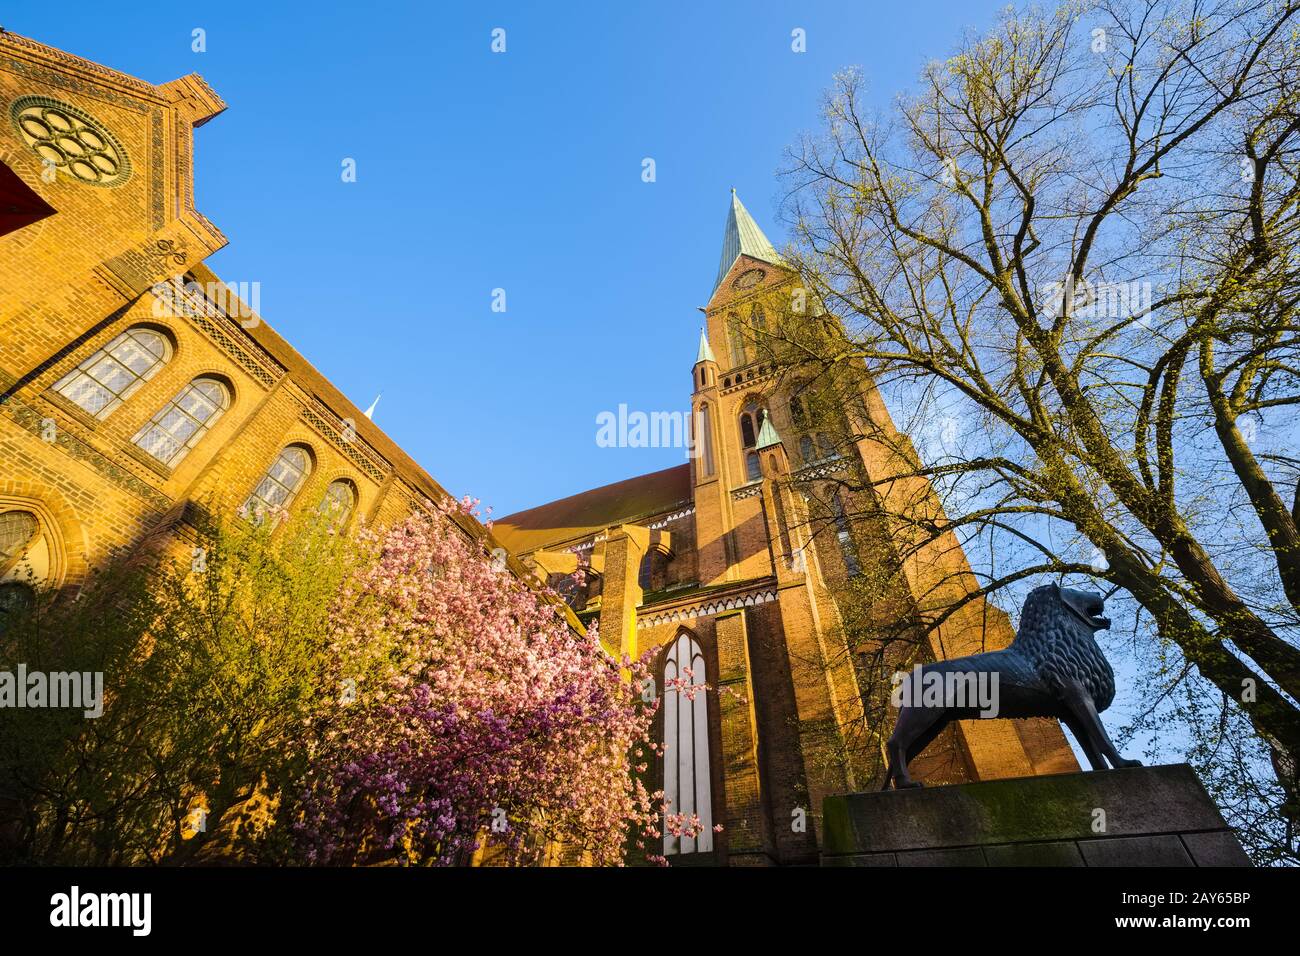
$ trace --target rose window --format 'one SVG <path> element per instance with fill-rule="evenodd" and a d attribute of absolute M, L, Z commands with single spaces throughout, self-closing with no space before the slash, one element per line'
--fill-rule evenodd
<path fill-rule="evenodd" d="M 11 114 L 14 124 L 24 139 L 46 165 L 61 169 L 84 183 L 100 186 L 116 186 L 128 180 L 131 170 L 129 159 L 120 142 L 91 116 L 78 108 L 44 97 L 22 97 L 12 105 Z"/>

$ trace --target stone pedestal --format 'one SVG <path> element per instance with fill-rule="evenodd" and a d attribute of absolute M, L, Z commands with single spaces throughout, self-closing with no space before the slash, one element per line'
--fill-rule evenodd
<path fill-rule="evenodd" d="M 1249 860 L 1189 765 L 1175 765 L 1006 779 L 943 787 L 830 796 L 825 800 L 822 866 L 1250 866 Z"/>

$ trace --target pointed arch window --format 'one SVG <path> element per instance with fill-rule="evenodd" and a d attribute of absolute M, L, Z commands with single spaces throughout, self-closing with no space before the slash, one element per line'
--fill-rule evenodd
<path fill-rule="evenodd" d="M 818 432 L 817 439 L 818 450 L 821 458 L 827 459 L 836 457 L 837 452 L 834 444 L 825 433 Z"/>
<path fill-rule="evenodd" d="M 751 397 L 743 405 L 739 421 L 742 448 L 750 449 L 756 447 L 756 436 L 761 430 L 763 419 L 767 412 L 757 399 Z"/>
<path fill-rule="evenodd" d="M 750 324 L 758 332 L 766 332 L 766 321 L 765 312 L 761 304 L 755 303 L 751 309 L 750 318 Z"/>
<path fill-rule="evenodd" d="M 696 426 L 698 430 L 696 437 L 697 452 L 700 457 L 703 475 L 711 477 L 714 473 L 713 446 L 711 416 L 711 406 L 706 403 L 700 406 L 696 419 Z"/>
<path fill-rule="evenodd" d="M 753 448 L 756 442 L 756 437 L 754 418 L 750 412 L 747 410 L 740 415 L 740 424 L 742 443 L 742 447 L 747 448 Z"/>
<path fill-rule="evenodd" d="M 840 490 L 836 488 L 831 497 L 831 506 L 832 514 L 837 530 L 837 535 L 847 574 L 851 577 L 860 576 L 861 570 L 855 545 L 852 538 L 851 525 L 846 513 Z"/>
<path fill-rule="evenodd" d="M 287 509 L 304 483 L 312 468 L 311 457 L 307 449 L 299 445 L 291 445 L 284 449 L 270 467 L 244 506 L 249 514 L 256 519 L 268 513 Z"/>
<path fill-rule="evenodd" d="M 340 479 L 330 482 L 320 506 L 320 512 L 326 516 L 331 526 L 337 529 L 346 526 L 355 508 L 357 500 L 357 492 L 352 482 L 346 479 Z"/>
<path fill-rule="evenodd" d="M 746 353 L 744 336 L 739 318 L 734 313 L 729 316 L 729 332 L 731 351 L 731 363 L 733 367 L 738 367 L 746 364 Z"/>
<path fill-rule="evenodd" d="M 802 399 L 798 394 L 791 398 L 789 403 L 790 417 L 795 426 L 801 428 L 806 427 L 807 421 Z"/>
<path fill-rule="evenodd" d="M 750 451 L 746 453 L 746 476 L 749 481 L 758 481 L 761 477 L 761 463 L 759 455 L 756 451 Z"/>
<path fill-rule="evenodd" d="M 172 358 L 172 345 L 166 336 L 148 327 L 138 326 L 126 330 L 92 355 L 55 384 L 54 391 L 99 419 L 106 418 L 160 370 Z"/>
<path fill-rule="evenodd" d="M 164 464 L 174 467 L 192 450 L 230 405 L 230 390 L 225 384 L 215 378 L 199 377 L 189 383 L 145 424 L 133 438 L 133 443 Z"/>
<path fill-rule="evenodd" d="M 685 631 L 678 635 L 666 656 L 664 670 L 664 792 L 670 814 L 698 815 L 702 828 L 696 836 L 675 836 L 664 828 L 664 856 L 712 851 L 713 844 L 707 696 L 702 690 L 694 692 L 693 699 L 671 682 L 680 681 L 684 686 L 696 687 L 706 682 L 705 662 L 699 644 Z"/>

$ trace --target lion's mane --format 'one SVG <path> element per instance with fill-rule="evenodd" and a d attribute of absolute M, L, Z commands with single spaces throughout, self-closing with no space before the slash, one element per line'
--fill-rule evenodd
<path fill-rule="evenodd" d="M 1058 694 L 1067 679 L 1076 677 L 1089 691 L 1099 712 L 1109 708 L 1115 694 L 1114 673 L 1090 630 L 1064 602 L 1056 585 L 1044 585 L 1031 591 L 1023 607 L 1019 631 L 1009 649 L 1022 655 L 1031 662 L 1043 680 Z"/>

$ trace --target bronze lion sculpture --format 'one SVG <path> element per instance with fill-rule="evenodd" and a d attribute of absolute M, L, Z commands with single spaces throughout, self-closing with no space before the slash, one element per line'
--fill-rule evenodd
<path fill-rule="evenodd" d="M 1114 673 L 1094 637 L 1096 631 L 1110 627 L 1101 595 L 1051 584 L 1031 590 L 1023 606 L 1020 627 L 1012 644 L 1005 649 L 922 665 L 903 680 L 907 697 L 899 707 L 895 727 L 887 745 L 888 768 L 882 789 L 922 786 L 908 775 L 908 764 L 955 719 L 1048 717 L 1062 720 L 1071 731 L 1095 771 L 1113 767 L 1140 766 L 1140 761 L 1122 758 L 1107 734 L 1098 714 L 1109 707 L 1115 695 Z M 992 684 L 994 700 L 976 703 L 952 688 Z M 918 676 L 927 687 L 947 687 L 947 691 L 926 696 L 916 685 Z"/>

